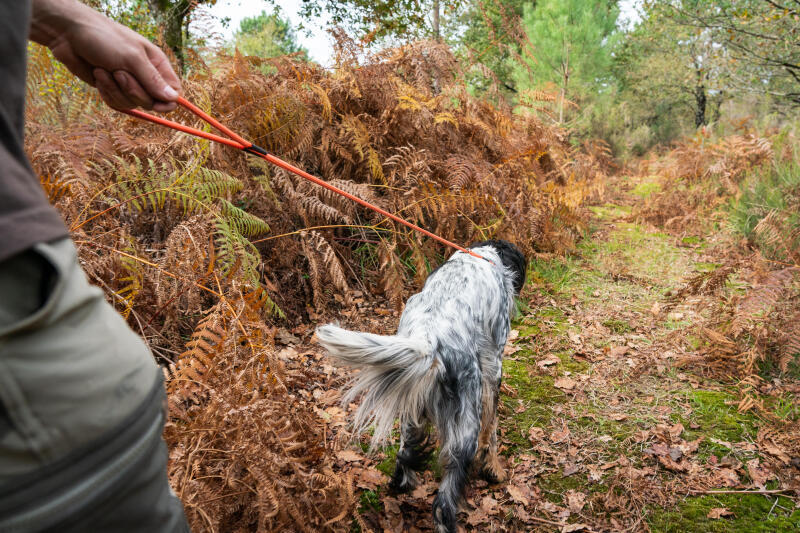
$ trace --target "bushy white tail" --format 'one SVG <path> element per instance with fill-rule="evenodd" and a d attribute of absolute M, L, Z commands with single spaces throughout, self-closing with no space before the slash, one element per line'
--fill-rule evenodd
<path fill-rule="evenodd" d="M 395 418 L 399 418 L 401 423 L 408 422 L 417 424 L 436 379 L 435 357 L 426 339 L 398 336 L 386 336 L 350 331 L 330 324 L 317 328 L 316 332 L 320 343 L 342 365 L 361 370 L 351 381 L 351 387 L 342 401 L 347 404 L 363 393 L 363 397 L 354 419 L 354 430 L 359 433 L 374 425 L 374 431 L 371 443 L 374 447 L 386 441 L 390 434 Z"/>

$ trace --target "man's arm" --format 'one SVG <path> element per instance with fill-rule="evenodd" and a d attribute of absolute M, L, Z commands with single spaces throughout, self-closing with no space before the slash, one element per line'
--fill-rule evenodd
<path fill-rule="evenodd" d="M 97 88 L 105 102 L 113 108 L 128 109 L 139 106 L 160 111 L 168 111 L 175 108 L 180 89 L 180 81 L 163 52 L 145 38 L 126 27 L 113 21 L 76 0 L 33 0 L 33 13 L 30 34 L 30 39 L 45 46 L 78 77 Z"/>

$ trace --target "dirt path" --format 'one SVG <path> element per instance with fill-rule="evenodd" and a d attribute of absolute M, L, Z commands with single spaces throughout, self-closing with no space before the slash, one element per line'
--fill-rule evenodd
<path fill-rule="evenodd" d="M 511 475 L 508 484 L 495 487 L 473 481 L 461 519 L 468 531 L 657 531 L 661 532 L 800 531 L 800 511 L 793 493 L 780 493 L 773 474 L 765 467 L 757 439 L 761 421 L 752 414 L 738 412 L 736 392 L 728 385 L 701 377 L 700 369 L 682 364 L 706 343 L 695 332 L 710 307 L 699 305 L 697 299 L 670 307 L 666 295 L 682 286 L 685 279 L 718 266 L 714 239 L 722 234 L 677 238 L 630 221 L 631 207 L 658 188 L 646 178 L 622 178 L 609 191 L 615 202 L 591 207 L 592 223 L 576 253 L 567 258 L 542 256 L 535 259 L 505 358 L 501 415 L 501 449 Z M 369 526 L 379 531 L 428 531 L 430 506 L 437 484 L 438 472 L 426 473 L 425 483 L 410 496 L 390 497 L 375 485 L 362 496 L 362 510 Z M 391 449 L 377 468 L 389 475 L 394 463 Z"/>

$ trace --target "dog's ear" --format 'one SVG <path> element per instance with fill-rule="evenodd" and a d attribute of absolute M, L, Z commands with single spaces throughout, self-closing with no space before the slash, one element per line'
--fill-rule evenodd
<path fill-rule="evenodd" d="M 507 241 L 506 240 L 488 240 L 471 245 L 470 248 L 477 248 L 483 246 L 492 246 L 498 254 L 504 266 L 510 270 L 515 275 L 514 284 L 515 293 L 519 294 L 526 280 L 527 262 L 521 251 L 513 244 Z"/>

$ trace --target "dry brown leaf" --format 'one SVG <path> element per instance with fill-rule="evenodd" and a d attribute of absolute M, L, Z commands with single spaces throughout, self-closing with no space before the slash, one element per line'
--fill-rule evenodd
<path fill-rule="evenodd" d="M 530 501 L 527 495 L 529 492 L 529 488 L 516 485 L 507 485 L 507 491 L 512 499 L 516 502 L 526 507 L 530 505 Z"/>
<path fill-rule="evenodd" d="M 566 376 L 564 376 L 555 380 L 554 385 L 556 387 L 565 390 L 572 390 L 576 387 L 577 383 L 572 379 Z"/>
<path fill-rule="evenodd" d="M 718 508 L 712 508 L 709 512 L 707 517 L 711 519 L 719 519 L 723 517 L 732 516 L 733 514 L 731 511 L 723 507 Z"/>
<path fill-rule="evenodd" d="M 342 450 L 336 453 L 338 459 L 347 462 L 355 462 L 364 460 L 365 458 L 364 456 L 352 450 Z"/>
<path fill-rule="evenodd" d="M 572 513 L 578 513 L 582 510 L 585 505 L 586 501 L 586 495 L 585 493 L 573 490 L 566 491 L 565 500 L 567 505 L 569 509 Z"/>
<path fill-rule="evenodd" d="M 544 368 L 560 363 L 561 359 L 554 355 L 550 355 L 536 363 L 540 368 Z"/>

